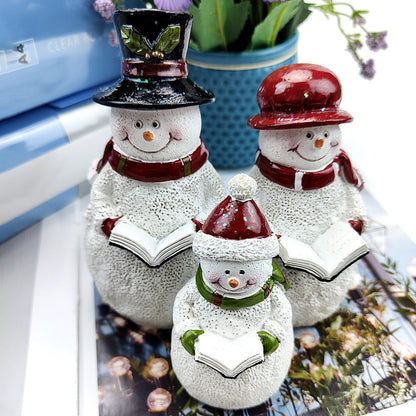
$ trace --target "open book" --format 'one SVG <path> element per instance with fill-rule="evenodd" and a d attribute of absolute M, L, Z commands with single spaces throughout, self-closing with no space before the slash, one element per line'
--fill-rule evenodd
<path fill-rule="evenodd" d="M 158 240 L 150 235 L 143 229 L 138 227 L 134 224 L 126 219 L 122 218 L 115 225 L 111 233 L 109 240 L 110 244 L 126 249 L 132 252 L 136 255 L 150 267 L 158 267 L 170 258 L 184 250 L 191 247 L 195 233 L 195 224 L 190 221 L 162 239 Z"/>
<path fill-rule="evenodd" d="M 209 366 L 222 374 L 225 378 L 235 378 L 246 369 L 264 361 L 263 345 L 259 337 L 256 332 L 248 333 L 240 337 L 232 339 L 224 337 L 212 332 L 205 332 L 198 337 L 195 343 L 195 360 Z"/>
<path fill-rule="evenodd" d="M 335 222 L 327 231 L 321 235 L 310 245 L 289 237 L 282 236 L 279 240 L 279 255 L 286 267 L 291 267 L 304 270 L 312 274 L 320 280 L 326 281 L 330 281 L 337 277 L 342 271 L 366 254 L 369 250 L 365 241 L 347 222 Z"/>

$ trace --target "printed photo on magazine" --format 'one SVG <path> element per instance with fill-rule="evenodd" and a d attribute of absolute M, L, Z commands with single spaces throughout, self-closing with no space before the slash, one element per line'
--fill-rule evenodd
<path fill-rule="evenodd" d="M 386 259 L 383 266 L 371 253 L 358 262 L 362 281 L 358 286 L 350 289 L 347 298 L 336 313 L 312 327 L 296 328 L 293 360 L 287 377 L 279 390 L 268 401 L 257 407 L 232 412 L 233 415 L 363 415 L 385 409 L 393 408 L 416 399 L 416 295 L 409 278 L 398 272 L 394 261 Z M 179 383 L 172 369 L 169 352 L 170 344 L 170 330 L 147 331 L 120 316 L 102 301 L 96 292 L 96 337 L 97 341 L 99 416 L 133 416 L 155 412 L 166 415 L 230 415 L 227 411 L 210 407 L 191 398 Z"/>

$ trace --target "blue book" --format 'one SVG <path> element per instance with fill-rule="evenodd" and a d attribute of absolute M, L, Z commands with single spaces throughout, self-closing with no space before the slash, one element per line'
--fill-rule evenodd
<path fill-rule="evenodd" d="M 92 1 L 78 0 L 65 1 L 49 0 L 16 0 L 10 3 L 2 5 L 1 12 L 0 37 L 0 120 L 4 119 L 82 90 L 110 82 L 120 76 L 120 63 L 121 57 L 118 47 L 114 47 L 109 44 L 109 33 L 113 27 L 112 23 L 107 23 L 93 8 Z"/>
<path fill-rule="evenodd" d="M 92 102 L 84 102 L 62 109 L 49 106 L 43 106 L 0 122 L 0 187 L 2 191 L 0 201 L 0 243 L 74 200 L 78 194 L 78 185 L 87 179 L 88 169 L 94 159 L 99 158 L 111 134 L 109 124 L 109 109 Z"/>

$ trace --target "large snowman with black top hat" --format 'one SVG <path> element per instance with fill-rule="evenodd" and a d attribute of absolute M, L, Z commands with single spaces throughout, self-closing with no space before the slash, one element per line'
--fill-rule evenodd
<path fill-rule="evenodd" d="M 290 304 L 285 294 L 286 282 L 278 267 L 271 261 L 278 251 L 278 240 L 253 199 L 256 189 L 256 182 L 247 175 L 239 174 L 229 181 L 230 196 L 225 199 L 212 211 L 195 237 L 193 248 L 200 259 L 200 267 L 194 279 L 190 280 L 178 294 L 174 306 L 174 326 L 172 332 L 171 360 L 174 371 L 182 385 L 192 397 L 212 406 L 227 409 L 235 409 L 256 406 L 265 401 L 276 392 L 286 375 L 291 362 L 293 346 L 293 333 Z M 264 358 L 254 366 L 243 367 L 231 375 L 211 363 L 220 361 L 228 368 L 238 364 L 244 353 L 256 351 L 256 343 Z M 200 361 L 202 347 L 210 361 Z"/>
<path fill-rule="evenodd" d="M 365 208 L 359 193 L 363 185 L 362 179 L 353 167 L 347 155 L 341 148 L 341 131 L 339 125 L 352 120 L 350 115 L 339 108 L 341 97 L 341 88 L 338 78 L 329 70 L 321 66 L 309 64 L 293 64 L 275 70 L 264 79 L 258 90 L 257 99 L 261 112 L 248 121 L 249 127 L 259 130 L 259 149 L 255 165 L 249 173 L 257 181 L 259 189 L 256 200 L 277 233 L 310 244 L 336 222 L 348 223 L 361 234 L 365 221 Z M 293 308 L 293 322 L 295 326 L 311 325 L 335 312 L 346 295 L 348 288 L 359 280 L 355 264 L 348 268 L 331 281 L 321 281 L 306 272 L 286 269 L 279 263 L 291 286 L 288 296 Z"/>
<path fill-rule="evenodd" d="M 115 229 L 121 220 L 144 231 L 152 238 L 159 241 L 194 219 L 202 221 L 225 193 L 222 180 L 207 159 L 208 153 L 200 137 L 201 123 L 199 105 L 214 101 L 214 96 L 188 79 L 185 59 L 192 20 L 191 14 L 151 10 L 128 10 L 115 12 L 114 19 L 123 56 L 121 80 L 109 87 L 97 91 L 93 97 L 96 102 L 111 107 L 112 138 L 108 143 L 98 167 L 99 174 L 93 185 L 87 214 L 86 244 L 88 265 L 98 290 L 104 300 L 119 313 L 145 327 L 166 328 L 171 327 L 173 302 L 178 291 L 197 269 L 198 261 L 190 247 L 152 268 L 129 250 L 108 244 Z"/>

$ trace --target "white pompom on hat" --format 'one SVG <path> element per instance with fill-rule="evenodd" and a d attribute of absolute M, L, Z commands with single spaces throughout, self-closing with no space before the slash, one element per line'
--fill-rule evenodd
<path fill-rule="evenodd" d="M 238 174 L 230 180 L 228 184 L 230 195 L 226 198 L 213 210 L 204 223 L 201 230 L 196 234 L 193 244 L 193 250 L 197 256 L 211 259 L 242 262 L 272 258 L 278 254 L 279 248 L 278 239 L 271 229 L 265 217 L 261 212 L 253 198 L 257 189 L 256 180 L 244 174 Z"/>

